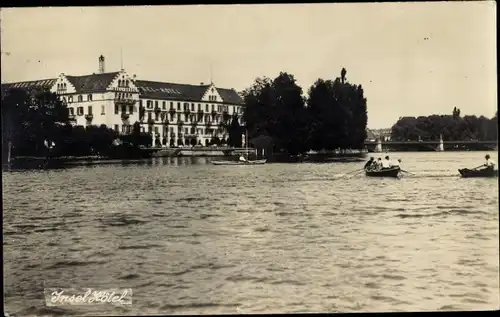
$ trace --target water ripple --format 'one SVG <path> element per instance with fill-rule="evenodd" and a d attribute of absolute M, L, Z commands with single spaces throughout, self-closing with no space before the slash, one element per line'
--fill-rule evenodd
<path fill-rule="evenodd" d="M 370 179 L 361 174 L 354 177 L 341 176 L 360 167 L 358 163 L 306 164 L 271 164 L 249 168 L 222 168 L 208 164 L 208 158 L 157 159 L 126 165 L 81 166 L 65 170 L 4 173 L 4 293 L 6 311 L 15 316 L 122 315 L 147 314 L 196 314 L 383 311 L 457 310 L 498 308 L 498 181 L 490 179 L 458 179 L 456 170 L 464 166 L 477 166 L 482 154 L 460 153 L 460 160 L 452 153 L 393 153 L 405 162 L 404 168 L 418 175 L 406 175 L 398 180 Z M 133 288 L 133 305 L 129 307 L 93 306 L 47 308 L 43 302 L 43 287 Z"/>

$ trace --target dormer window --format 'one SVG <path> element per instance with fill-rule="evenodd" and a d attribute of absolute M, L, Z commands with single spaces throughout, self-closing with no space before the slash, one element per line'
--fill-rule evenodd
<path fill-rule="evenodd" d="M 125 82 L 125 86 L 128 87 L 129 87 L 129 82 L 127 79 Z"/>

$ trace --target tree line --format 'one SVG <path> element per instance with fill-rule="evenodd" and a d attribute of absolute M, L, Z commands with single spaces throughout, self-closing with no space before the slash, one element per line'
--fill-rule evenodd
<path fill-rule="evenodd" d="M 312 150 L 363 149 L 366 136 L 367 114 L 367 103 L 362 86 L 350 83 L 346 79 L 347 71 L 343 68 L 339 77 L 333 80 L 318 79 L 309 89 L 307 98 L 303 96 L 303 91 L 292 74 L 281 72 L 274 80 L 266 77 L 256 79 L 251 87 L 243 91 L 244 106 L 243 120 L 246 125 L 249 139 L 265 136 L 272 138 L 272 151 L 296 155 Z"/>
<path fill-rule="evenodd" d="M 396 141 L 439 140 L 440 136 L 446 141 L 462 141 L 467 140 L 490 141 L 494 141 L 498 140 L 498 125 L 497 112 L 493 118 L 487 118 L 483 116 L 478 117 L 474 115 L 469 115 L 461 116 L 461 110 L 455 107 L 450 115 L 434 115 L 414 117 L 402 117 L 391 127 L 391 139 Z"/>

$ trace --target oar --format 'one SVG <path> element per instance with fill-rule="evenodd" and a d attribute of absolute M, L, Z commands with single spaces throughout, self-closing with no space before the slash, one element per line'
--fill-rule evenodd
<path fill-rule="evenodd" d="M 412 175 L 417 175 L 415 174 L 402 169 L 400 169 L 400 171 L 411 174 Z"/>
<path fill-rule="evenodd" d="M 365 171 L 363 168 L 362 170 L 358 171 L 358 173 L 350 175 L 352 177 L 353 177 L 360 174 L 361 173 Z"/>
<path fill-rule="evenodd" d="M 340 174 L 335 175 L 338 177 L 348 176 L 348 175 L 353 173 L 358 172 L 361 170 L 357 169 L 356 170 L 348 172 L 349 173 L 343 174 L 342 173 Z"/>
<path fill-rule="evenodd" d="M 474 170 L 484 166 L 484 164 L 481 165 L 474 168 L 472 169 Z"/>

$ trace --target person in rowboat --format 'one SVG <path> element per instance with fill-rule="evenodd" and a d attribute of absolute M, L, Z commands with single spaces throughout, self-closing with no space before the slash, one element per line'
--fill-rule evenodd
<path fill-rule="evenodd" d="M 246 160 L 243 155 L 240 155 L 239 160 L 242 162 L 246 162 Z"/>
<path fill-rule="evenodd" d="M 392 163 L 391 162 L 391 167 L 400 167 L 401 161 L 401 159 L 398 159 L 396 162 Z"/>
<path fill-rule="evenodd" d="M 382 168 L 382 161 L 380 157 L 378 158 L 376 163 L 374 163 L 374 169 L 379 170 Z"/>
<path fill-rule="evenodd" d="M 386 156 L 384 160 L 382 160 L 382 169 L 386 169 L 391 168 L 391 164 L 389 156 Z"/>
<path fill-rule="evenodd" d="M 490 158 L 490 156 L 488 153 L 485 157 L 485 164 L 478 170 L 493 170 L 495 166 L 495 165 Z"/>
<path fill-rule="evenodd" d="M 364 166 L 364 169 L 368 169 L 369 168 L 373 165 L 375 164 L 375 162 L 374 157 L 370 157 L 369 161 L 366 162 Z"/>

